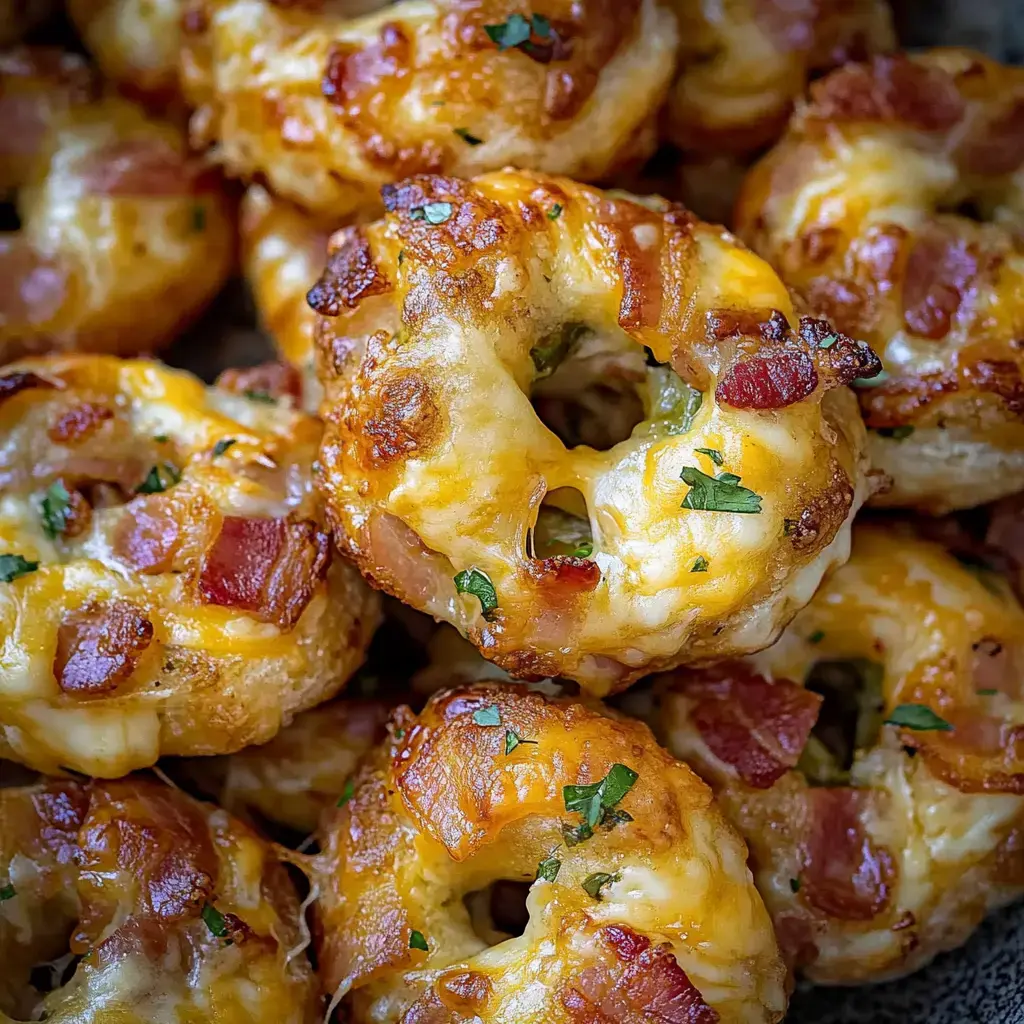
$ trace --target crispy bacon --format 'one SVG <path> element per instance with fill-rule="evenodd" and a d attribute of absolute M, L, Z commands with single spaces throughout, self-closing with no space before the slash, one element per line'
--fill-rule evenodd
<path fill-rule="evenodd" d="M 1013 174 L 1024 162 L 1024 98 L 1018 98 L 1011 107 L 994 120 L 984 121 L 971 131 L 959 147 L 958 155 L 961 166 L 970 174 L 995 176 Z"/>
<path fill-rule="evenodd" d="M 107 602 L 92 602 L 65 614 L 58 631 L 53 673 L 64 693 L 86 697 L 108 694 L 130 678 L 140 657 L 153 640 L 153 624 L 133 605 L 125 601 L 116 600 Z"/>
<path fill-rule="evenodd" d="M 745 784 L 756 788 L 768 788 L 786 771 L 796 765 L 818 714 L 822 701 L 820 696 L 788 680 L 769 681 L 738 663 L 699 673 L 689 673 L 685 678 L 685 693 L 698 701 L 691 716 L 705 744 L 718 759 L 735 769 Z"/>
<path fill-rule="evenodd" d="M 365 233 L 359 225 L 341 229 L 331 246 L 331 254 L 323 274 L 307 294 L 307 302 L 314 311 L 324 316 L 337 317 L 346 309 L 355 309 L 363 298 L 387 292 L 391 286 L 386 275 L 376 264 Z"/>
<path fill-rule="evenodd" d="M 87 154 L 79 162 L 77 169 L 84 187 L 90 194 L 114 198 L 131 197 L 167 197 L 192 194 L 197 169 L 180 153 L 161 139 L 149 138 L 119 140 Z"/>
<path fill-rule="evenodd" d="M 78 851 L 77 844 L 78 832 L 88 807 L 88 794 L 84 787 L 77 783 L 63 780 L 50 782 L 46 787 L 33 795 L 32 800 L 38 823 L 32 848 L 39 851 L 36 859 L 51 858 L 61 865 L 67 865 L 73 863 Z"/>
<path fill-rule="evenodd" d="M 126 507 L 115 529 L 112 544 L 115 554 L 137 570 L 145 574 L 160 574 L 171 570 L 181 542 L 181 528 L 174 503 L 163 494 L 136 497 Z"/>
<path fill-rule="evenodd" d="M 247 368 L 230 368 L 221 373 L 215 382 L 217 387 L 236 394 L 252 393 L 265 394 L 273 398 L 291 397 L 299 402 L 302 396 L 302 383 L 300 373 L 288 363 L 271 361 Z"/>
<path fill-rule="evenodd" d="M 24 390 L 33 389 L 53 389 L 58 385 L 31 372 L 14 371 L 0 377 L 0 403 Z"/>
<path fill-rule="evenodd" d="M 767 410 L 783 408 L 801 400 L 813 393 L 818 383 L 818 375 L 813 359 L 803 351 L 779 349 L 743 359 L 728 370 L 718 383 L 716 389 L 716 399 L 737 408 Z"/>
<path fill-rule="evenodd" d="M 909 330 L 928 338 L 938 340 L 946 336 L 971 287 L 979 269 L 979 257 L 974 247 L 955 232 L 935 223 L 922 229 L 915 238 L 908 258 L 903 296 L 904 321 Z"/>
<path fill-rule="evenodd" d="M 803 866 L 801 872 L 801 898 L 828 915 L 842 920 L 861 921 L 871 920 L 887 906 L 891 895 L 894 866 L 889 851 L 876 847 L 865 831 L 863 817 L 872 798 L 872 792 L 848 787 L 816 787 L 807 789 L 805 796 L 807 815 L 803 846 Z"/>
<path fill-rule="evenodd" d="M 42 253 L 18 235 L 0 236 L 0 310 L 7 324 L 19 324 L 31 326 L 43 326 L 52 321 L 68 297 L 70 273 L 67 265 L 60 257 Z"/>
<path fill-rule="evenodd" d="M 648 938 L 623 925 L 609 925 L 599 931 L 598 938 L 613 956 L 587 967 L 560 991 L 561 1002 L 573 1024 L 717 1024 L 720 1015 L 707 1004 L 675 959 L 668 944 L 653 947 Z"/>
<path fill-rule="evenodd" d="M 263 519 L 229 516 L 224 519 L 219 535 L 205 558 L 199 581 L 200 595 L 207 603 L 242 609 L 261 621 L 276 623 L 281 629 L 289 629 L 296 623 L 312 596 L 316 586 L 326 573 L 330 558 L 329 536 L 311 520 Z"/>
<path fill-rule="evenodd" d="M 114 417 L 114 411 L 108 406 L 91 402 L 81 402 L 64 411 L 48 429 L 48 436 L 55 443 L 60 444 L 73 445 L 87 438 L 99 428 L 101 424 Z"/>
<path fill-rule="evenodd" d="M 550 604 L 564 604 L 594 590 L 600 581 L 601 575 L 599 566 L 592 559 L 567 556 L 552 556 L 547 558 L 531 560 L 528 564 L 528 572 Z"/>

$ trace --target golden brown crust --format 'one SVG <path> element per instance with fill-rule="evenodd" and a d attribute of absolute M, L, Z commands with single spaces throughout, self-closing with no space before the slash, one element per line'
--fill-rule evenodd
<path fill-rule="evenodd" d="M 789 296 L 770 268 L 727 234 L 660 200 L 643 201 L 528 172 L 504 172 L 474 180 L 422 176 L 383 190 L 388 217 L 374 225 L 345 227 L 333 237 L 326 272 L 308 296 L 320 316 L 318 372 L 325 389 L 322 479 L 338 541 L 372 584 L 466 632 L 487 658 L 518 676 L 566 675 L 596 694 L 623 687 L 653 669 L 756 648 L 769 640 L 843 551 L 850 517 L 863 499 L 861 427 L 845 384 L 878 368 L 872 351 L 809 317 L 796 321 Z M 555 436 L 530 405 L 548 374 L 565 382 L 565 398 L 583 390 L 587 351 L 598 351 L 599 380 L 616 378 L 646 419 L 604 453 Z M 534 551 L 538 527 L 569 488 L 579 497 L 574 513 L 592 548 Z M 688 506 L 686 475 L 712 489 L 743 479 L 740 511 Z M 456 591 L 454 576 L 476 569 L 496 588 L 496 608 Z M 690 572 L 699 558 L 709 561 L 705 575 Z"/>
<path fill-rule="evenodd" d="M 258 390 L 238 396 L 152 363 L 95 356 L 65 356 L 27 361 L 0 374 L 13 385 L 0 406 L 0 486 L 6 509 L 0 528 L 5 581 L 0 583 L 0 635 L 5 639 L 0 689 L 0 752 L 48 772 L 62 765 L 97 775 L 117 775 L 152 763 L 162 754 L 222 753 L 268 739 L 297 712 L 334 694 L 359 664 L 379 617 L 378 603 L 352 570 L 330 556 L 330 542 L 310 471 L 321 429 L 315 420 Z"/>
<path fill-rule="evenodd" d="M 147 117 L 138 106 L 97 90 L 79 58 L 53 51 L 21 50 L 0 55 L 0 119 L 8 130 L 0 146 L 0 188 L 14 196 L 22 226 L 0 238 L 0 362 L 28 353 L 62 349 L 130 354 L 149 351 L 166 344 L 200 313 L 227 277 L 233 263 L 234 233 L 230 205 L 218 176 L 189 154 L 181 131 Z"/>
<path fill-rule="evenodd" d="M 169 1010 L 183 1017 L 215 1014 L 226 1024 L 245 1021 L 305 1024 L 318 1020 L 318 987 L 307 959 L 300 953 L 300 908 L 291 883 L 269 846 L 222 812 L 157 783 L 131 778 L 109 783 L 54 782 L 0 793 L 0 877 L 6 894 L 0 909 L 0 944 L 6 968 L 0 986 L 0 1011 L 21 1019 L 82 1019 L 129 1024 L 157 1019 Z M 71 931 L 70 953 L 82 957 L 70 979 L 46 995 L 30 985 L 30 971 L 38 962 L 60 959 Z"/>
<path fill-rule="evenodd" d="M 1019 181 L 1024 155 L 1024 74 L 967 51 L 935 51 L 927 54 L 878 58 L 870 64 L 846 66 L 812 87 L 810 103 L 796 116 L 785 139 L 748 177 L 737 211 L 738 229 L 803 297 L 809 307 L 877 349 L 891 377 L 860 395 L 876 466 L 893 478 L 894 486 L 877 500 L 888 505 L 915 505 L 933 513 L 988 501 L 1024 487 L 1024 388 L 1019 340 L 1024 329 L 1024 256 L 1020 241 L 1024 210 Z"/>
<path fill-rule="evenodd" d="M 774 941 L 745 869 L 741 849 L 692 773 L 657 747 L 647 729 L 635 721 L 612 719 L 580 703 L 546 698 L 514 686 L 478 684 L 437 694 L 418 717 L 403 707 L 394 716 L 389 740 L 359 771 L 351 799 L 323 824 L 325 851 L 320 861 L 321 959 L 328 989 L 347 994 L 353 1021 L 452 1020 L 444 1011 L 468 1007 L 483 1021 L 562 1024 L 594 1018 L 583 1013 L 588 1004 L 612 1006 L 616 993 L 640 1020 L 665 1007 L 664 1021 L 775 1021 L 785 1008 Z M 482 940 L 471 924 L 461 897 L 501 880 L 533 881 L 527 905 L 531 920 L 518 940 L 496 932 Z M 570 846 L 562 841 L 562 828 L 580 825 L 580 815 L 566 810 L 563 788 L 601 781 L 617 762 L 638 773 L 634 783 L 613 804 L 620 817 Z M 613 876 L 594 898 L 581 884 L 597 870 Z M 558 860 L 556 878 L 535 880 L 540 860 Z M 545 976 L 544 991 L 523 999 L 526 977 Z M 651 984 L 633 986 L 623 974 L 645 974 Z M 713 903 L 730 906 L 730 914 L 708 913 Z M 726 981 L 720 969 L 723 957 L 734 966 Z M 714 996 L 701 996 L 713 976 Z M 524 741 L 509 749 L 509 734 Z"/>

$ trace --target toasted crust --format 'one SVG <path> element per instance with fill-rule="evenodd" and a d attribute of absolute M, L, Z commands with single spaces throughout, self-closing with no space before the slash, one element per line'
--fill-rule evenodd
<path fill-rule="evenodd" d="M 109 783 L 55 781 L 31 787 L 0 790 L 0 882 L 9 894 L 0 905 L 0 947 L 5 963 L 0 985 L 0 1012 L 18 1019 L 88 1020 L 101 1024 L 143 1024 L 172 1014 L 178 1019 L 216 1019 L 227 1024 L 311 1024 L 318 1020 L 318 985 L 302 949 L 299 904 L 290 880 L 269 845 L 225 813 L 154 782 L 131 778 Z M 82 956 L 70 979 L 43 995 L 29 982 L 34 967 L 49 961 L 63 962 L 64 954 Z"/>
<path fill-rule="evenodd" d="M 511 163 L 593 180 L 607 173 L 620 160 L 648 151 L 654 142 L 653 117 L 666 92 L 674 65 L 676 26 L 670 13 L 653 0 L 563 0 L 546 6 L 548 32 L 520 45 L 501 49 L 484 28 L 532 14 L 519 0 L 448 0 L 397 3 L 358 19 L 332 9 L 239 0 L 205 0 L 189 10 L 182 66 L 186 96 L 197 111 L 192 120 L 193 140 L 214 146 L 215 155 L 234 176 L 260 175 L 277 194 L 337 219 L 367 204 L 376 205 L 379 186 L 414 173 L 475 174 Z"/>
<path fill-rule="evenodd" d="M 97 90 L 85 65 L 76 57 L 49 50 L 21 50 L 0 55 L 0 120 L 7 129 L 6 142 L 0 144 L 0 189 L 14 195 L 22 227 L 0 239 L 0 362 L 26 354 L 58 349 L 124 354 L 151 351 L 169 342 L 200 313 L 225 280 L 234 260 L 234 228 L 230 205 L 218 176 L 188 154 L 185 136 L 171 125 L 150 119 L 133 103 Z"/>
<path fill-rule="evenodd" d="M 309 297 L 319 312 L 319 374 L 325 389 L 322 478 L 338 540 L 373 584 L 467 633 L 487 658 L 517 676 L 569 676 L 597 695 L 621 688 L 657 667 L 707 660 L 767 645 L 831 566 L 845 559 L 849 520 L 866 493 L 861 461 L 863 430 L 844 382 L 877 366 L 870 349 L 832 333 L 823 322 L 795 321 L 788 294 L 770 268 L 725 233 L 660 200 L 641 201 L 537 174 L 505 172 L 468 182 L 446 178 L 417 178 L 385 193 L 389 216 L 372 226 L 346 228 L 333 237 L 327 271 Z M 618 375 L 643 398 L 649 418 L 608 451 L 564 446 L 530 406 L 540 351 L 571 329 L 608 349 Z M 567 488 L 578 491 L 577 514 L 594 539 L 590 555 L 535 557 L 529 535 Z M 730 471 L 763 499 L 760 515 L 684 509 L 686 466 L 706 474 Z M 488 575 L 497 593 L 496 610 L 456 591 L 454 576 L 474 568 Z M 678 403 L 691 386 L 704 396 L 688 429 Z M 561 379 L 574 380 L 572 345 Z M 690 572 L 701 555 L 710 562 L 707 573 Z M 646 365 L 642 345 L 662 364 Z"/>
<path fill-rule="evenodd" d="M 70 356 L 25 361 L 2 372 L 8 389 L 0 404 L 0 554 L 22 557 L 33 569 L 0 583 L 0 754 L 48 772 L 63 766 L 111 777 L 153 763 L 159 755 L 222 753 L 267 740 L 297 712 L 333 695 L 360 662 L 379 617 L 378 602 L 349 567 L 330 557 L 330 547 L 310 468 L 321 429 L 315 420 L 292 410 L 288 401 L 235 395 L 149 362 Z"/>
<path fill-rule="evenodd" d="M 861 394 L 874 465 L 892 477 L 892 487 L 876 497 L 879 504 L 914 506 L 933 513 L 980 504 L 1024 488 L 1024 365 L 1019 344 L 1024 328 L 1024 256 L 1020 241 L 1024 212 L 1024 73 L 963 50 L 947 50 L 918 55 L 877 58 L 872 64 L 847 66 L 812 87 L 810 102 L 796 115 L 784 140 L 748 177 L 736 212 L 739 231 L 803 297 L 810 308 L 876 348 L 892 378 Z M 977 218 L 946 212 L 974 204 Z"/>
<path fill-rule="evenodd" d="M 851 560 L 823 586 L 774 647 L 720 674 L 733 680 L 732 707 L 723 714 L 707 704 L 707 683 L 685 672 L 667 680 L 656 718 L 670 749 L 696 767 L 715 786 L 720 804 L 750 846 L 756 879 L 789 962 L 817 982 L 848 984 L 892 978 L 914 971 L 938 953 L 962 944 L 988 911 L 1024 893 L 1024 736 L 1019 720 L 1024 643 L 1024 613 L 1004 580 L 989 570 L 967 568 L 941 548 L 891 526 L 858 525 Z M 848 778 L 829 769 L 829 786 L 813 785 L 811 748 L 803 749 L 821 698 L 798 687 L 816 664 L 833 662 L 882 675 L 877 706 L 870 689 L 843 692 L 856 708 L 845 723 L 863 737 Z M 880 725 L 898 705 L 926 705 L 954 727 L 951 732 Z M 811 698 L 810 718 L 799 724 L 798 699 Z M 750 672 L 748 701 L 734 688 Z M 835 728 L 834 711 L 823 728 Z"/>
<path fill-rule="evenodd" d="M 599 1018 L 619 999 L 640 1019 L 683 1021 L 777 1021 L 786 1005 L 774 938 L 745 867 L 742 846 L 721 819 L 708 791 L 684 765 L 666 756 L 640 722 L 611 719 L 583 704 L 527 693 L 521 687 L 481 684 L 437 694 L 419 716 L 400 708 L 392 722 L 391 739 L 361 768 L 351 800 L 325 822 L 318 881 L 323 891 L 320 956 L 327 988 L 347 995 L 354 1021 L 395 1022 L 462 1008 L 483 1021 L 558 1024 Z M 580 823 L 579 815 L 565 811 L 562 787 L 600 781 L 618 761 L 639 774 L 616 808 L 630 817 L 571 847 L 563 845 L 560 828 Z M 530 920 L 521 938 L 474 932 L 461 897 L 501 880 L 533 882 L 527 902 Z M 593 898 L 580 883 L 598 871 L 620 876 Z M 552 856 L 560 863 L 555 881 L 535 880 L 539 862 Z M 505 754 L 507 729 L 530 741 Z M 498 727 L 476 722 L 481 713 L 500 718 Z M 415 931 L 423 937 L 427 953 L 409 945 Z"/>

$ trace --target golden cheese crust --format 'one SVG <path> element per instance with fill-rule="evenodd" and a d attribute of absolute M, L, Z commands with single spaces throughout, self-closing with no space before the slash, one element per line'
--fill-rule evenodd
<path fill-rule="evenodd" d="M 223 753 L 270 739 L 295 713 L 331 697 L 360 663 L 379 616 L 378 601 L 349 566 L 334 560 L 310 470 L 321 426 L 260 390 L 238 395 L 152 363 L 95 356 L 65 356 L 26 360 L 3 369 L 0 380 L 0 755 L 51 772 L 63 766 L 97 776 L 118 776 L 168 755 Z"/>
<path fill-rule="evenodd" d="M 217 292 L 232 268 L 235 239 L 233 217 L 219 177 L 189 155 L 182 131 L 152 119 L 131 102 L 99 91 L 80 58 L 50 50 L 19 50 L 0 54 L 0 121 L 6 128 L 0 144 L 0 190 L 14 195 L 21 227 L 0 237 L 0 362 L 53 348 L 126 354 L 150 351 L 169 342 L 198 315 Z"/>
<path fill-rule="evenodd" d="M 675 68 L 676 25 L 671 13 L 654 0 L 559 0 L 545 5 L 546 17 L 538 17 L 520 0 L 406 0 L 357 19 L 324 6 L 243 0 L 204 0 L 188 10 L 181 76 L 187 99 L 197 110 L 191 122 L 194 141 L 214 146 L 214 155 L 232 175 L 248 178 L 258 174 L 274 192 L 319 213 L 339 218 L 367 204 L 377 206 L 379 186 L 416 173 L 474 174 L 512 164 L 589 179 L 600 178 L 623 160 L 645 155 L 654 145 L 654 119 Z"/>
<path fill-rule="evenodd" d="M 222 811 L 152 781 L 130 778 L 110 783 L 57 781 L 25 788 L 0 790 L 0 951 L 4 966 L 0 982 L 0 1018 L 74 1024 L 156 1024 L 163 1021 L 214 1020 L 223 1024 L 312 1024 L 320 1020 L 318 985 L 302 948 L 299 903 L 289 878 L 270 846 Z M 51 962 L 58 979 L 69 958 L 81 956 L 70 978 L 44 995 L 31 984 L 34 966 Z"/>
<path fill-rule="evenodd" d="M 389 740 L 360 768 L 350 800 L 325 821 L 318 871 L 322 940 L 319 952 L 325 987 L 347 1001 L 353 1022 L 455 1021 L 464 1019 L 521 1024 L 579 1024 L 597 1020 L 661 1020 L 675 1024 L 778 1021 L 785 1010 L 782 966 L 770 925 L 746 868 L 744 848 L 712 803 L 710 792 L 685 765 L 667 756 L 640 722 L 613 719 L 578 702 L 550 699 L 515 686 L 479 684 L 436 694 L 419 716 L 401 707 L 392 721 Z M 484 911 L 473 922 L 462 898 L 502 882 L 530 884 L 525 932 L 512 938 Z M 568 788 L 607 780 L 592 811 L 592 834 L 585 828 L 585 812 L 567 811 Z M 509 750 L 511 734 L 522 740 Z"/>
<path fill-rule="evenodd" d="M 816 321 L 796 319 L 788 292 L 770 268 L 727 234 L 660 200 L 640 200 L 537 174 L 509 171 L 473 181 L 423 176 L 384 191 L 388 217 L 372 226 L 345 228 L 333 237 L 327 271 L 309 297 L 319 313 L 319 375 L 325 389 L 322 481 L 339 542 L 373 584 L 467 633 L 485 656 L 517 676 L 567 676 L 597 695 L 621 688 L 656 668 L 710 660 L 768 645 L 829 569 L 846 558 L 849 520 L 867 492 L 862 467 L 863 428 L 845 381 L 878 371 L 874 353 Z M 618 384 L 642 421 L 605 451 L 559 438 L 538 415 L 550 388 L 562 411 L 589 375 Z M 599 389 L 597 406 L 580 417 L 583 429 L 597 435 L 612 417 Z"/>
<path fill-rule="evenodd" d="M 861 393 L 861 405 L 869 428 L 872 463 L 892 476 L 893 487 L 878 496 L 878 503 L 917 507 L 933 513 L 980 504 L 1024 488 L 1024 362 L 1019 341 L 1024 334 L 1024 70 L 1000 65 L 966 50 L 941 50 L 918 55 L 879 58 L 867 65 L 850 65 L 812 86 L 810 103 L 797 114 L 782 142 L 750 173 L 737 208 L 737 229 L 822 316 L 876 347 L 890 376 L 883 385 Z"/>
<path fill-rule="evenodd" d="M 712 782 L 723 810 L 749 844 L 755 876 L 789 963 L 817 982 L 850 984 L 901 976 L 965 941 L 988 911 L 1024 894 L 1024 612 L 1000 575 L 962 563 L 939 546 L 887 525 L 861 524 L 855 529 L 852 558 L 820 590 L 773 647 L 749 660 L 700 674 L 679 673 L 666 682 L 658 713 L 668 747 Z"/>

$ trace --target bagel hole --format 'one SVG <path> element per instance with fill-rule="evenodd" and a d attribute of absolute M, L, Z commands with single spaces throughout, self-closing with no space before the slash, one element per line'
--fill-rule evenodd
<path fill-rule="evenodd" d="M 16 206 L 13 201 L 2 201 L 0 204 L 0 233 L 11 233 L 20 231 L 22 227 L 22 222 Z"/>
<path fill-rule="evenodd" d="M 873 746 L 877 741 L 884 719 L 884 668 L 880 663 L 864 658 L 820 660 L 813 665 L 805 678 L 805 687 L 824 698 L 818 716 L 797 767 L 812 785 L 847 785 L 856 752 Z"/>
<path fill-rule="evenodd" d="M 623 333 L 598 332 L 581 323 L 567 322 L 546 335 L 530 351 L 538 373 L 530 398 L 538 418 L 569 449 L 584 445 L 602 452 L 629 438 L 633 430 L 644 418 L 644 406 L 638 390 L 645 380 L 646 370 L 643 350 Z"/>
<path fill-rule="evenodd" d="M 578 489 L 565 487 L 556 489 L 546 495 L 539 509 L 536 523 L 532 531 L 532 555 L 538 559 L 561 556 L 588 558 L 594 551 L 593 536 L 585 499 Z"/>
<path fill-rule="evenodd" d="M 529 919 L 526 901 L 532 882 L 500 879 L 483 889 L 471 892 L 463 898 L 474 932 L 482 941 L 491 946 L 523 934 L 527 926 Z"/>

